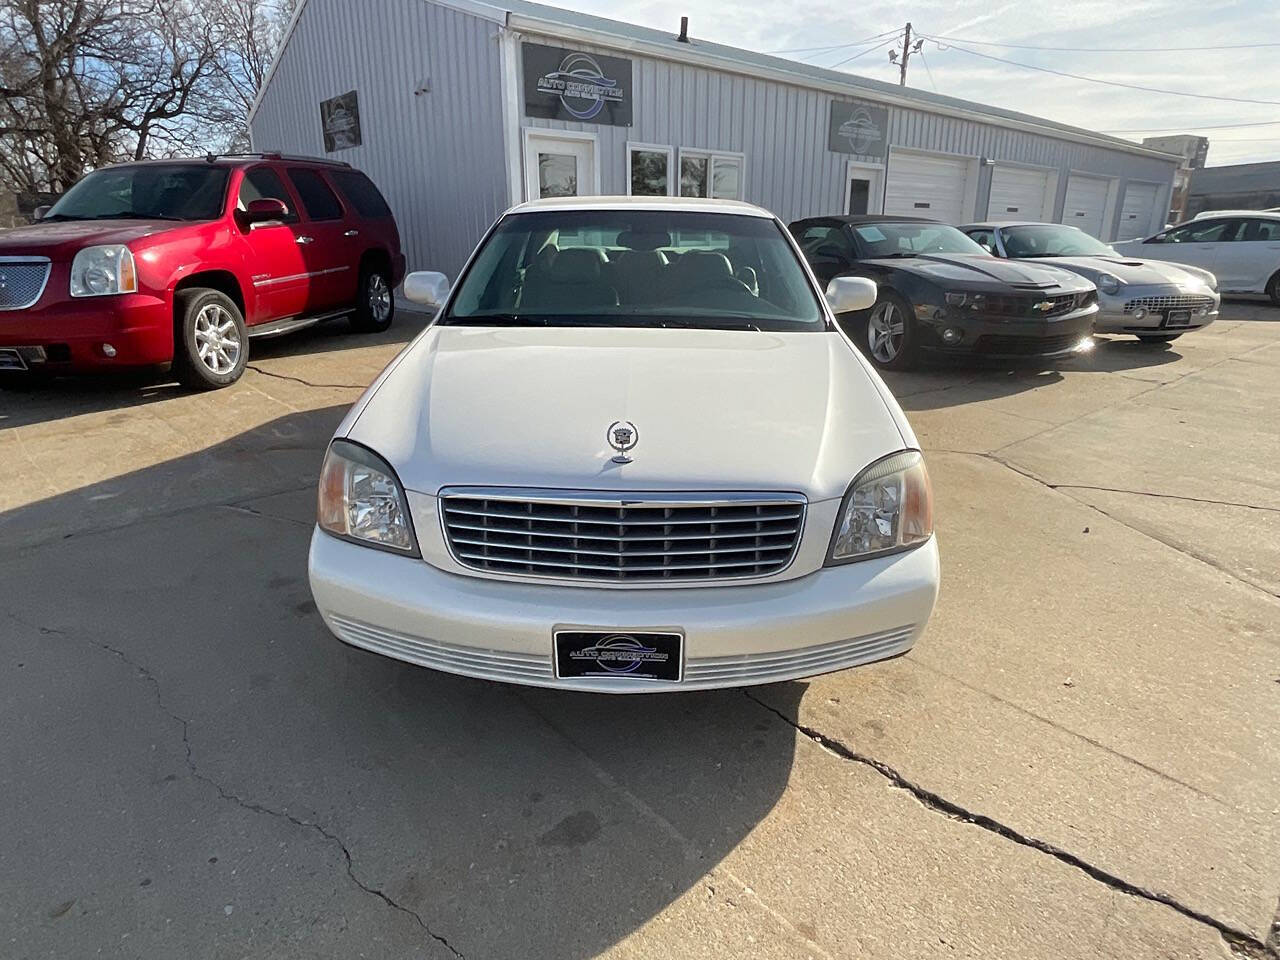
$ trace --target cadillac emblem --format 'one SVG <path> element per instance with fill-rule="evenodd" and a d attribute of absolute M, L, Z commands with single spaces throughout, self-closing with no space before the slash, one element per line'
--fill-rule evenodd
<path fill-rule="evenodd" d="M 607 430 L 607 439 L 610 446 L 618 453 L 612 458 L 612 462 L 619 464 L 625 464 L 633 461 L 627 454 L 638 443 L 638 430 L 631 421 L 614 421 Z"/>

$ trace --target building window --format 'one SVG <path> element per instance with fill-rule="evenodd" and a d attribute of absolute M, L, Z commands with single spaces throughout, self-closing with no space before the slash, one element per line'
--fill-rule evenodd
<path fill-rule="evenodd" d="M 667 196 L 671 194 L 671 171 L 673 164 L 672 150 L 669 146 L 633 143 L 627 143 L 628 167 L 628 191 L 630 195 L 641 196 Z"/>
<path fill-rule="evenodd" d="M 680 195 L 687 197 L 708 197 L 716 199 L 743 199 L 743 179 L 744 157 L 739 154 L 723 154 L 710 152 L 681 150 L 680 155 Z"/>

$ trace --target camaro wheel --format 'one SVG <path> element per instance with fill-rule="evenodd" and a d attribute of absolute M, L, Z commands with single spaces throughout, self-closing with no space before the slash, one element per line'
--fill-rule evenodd
<path fill-rule="evenodd" d="M 248 337 L 241 312 L 232 300 L 220 291 L 209 289 L 189 289 L 176 294 L 177 322 L 174 364 L 179 380 L 189 387 L 207 390 L 229 385 L 240 378 L 248 360 Z"/>
<path fill-rule="evenodd" d="M 901 369 L 911 364 L 914 349 L 910 306 L 900 296 L 885 290 L 867 316 L 866 323 L 859 345 L 876 366 L 886 369 Z"/>
<path fill-rule="evenodd" d="M 358 332 L 380 332 L 390 328 L 394 315 L 394 301 L 389 276 L 380 268 L 366 268 L 361 277 L 359 294 L 355 312 L 351 319 L 351 327 Z"/>
<path fill-rule="evenodd" d="M 1178 333 L 1176 334 L 1138 334 L 1138 339 L 1144 342 L 1157 343 L 1166 343 L 1171 342 L 1179 338 L 1182 334 Z"/>

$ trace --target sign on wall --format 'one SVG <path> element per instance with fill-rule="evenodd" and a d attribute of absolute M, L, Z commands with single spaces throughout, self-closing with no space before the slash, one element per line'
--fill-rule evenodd
<path fill-rule="evenodd" d="M 362 144 L 357 92 L 353 90 L 344 94 L 321 102 L 320 109 L 324 146 L 325 152 L 332 152 L 357 146 Z"/>
<path fill-rule="evenodd" d="M 632 65 L 630 60 L 586 53 L 525 42 L 522 47 L 525 112 L 526 116 L 622 126 L 632 126 Z"/>
<path fill-rule="evenodd" d="M 857 101 L 831 101 L 829 136 L 829 150 L 837 152 L 884 159 L 886 155 L 888 110 L 884 107 L 872 105 Z"/>

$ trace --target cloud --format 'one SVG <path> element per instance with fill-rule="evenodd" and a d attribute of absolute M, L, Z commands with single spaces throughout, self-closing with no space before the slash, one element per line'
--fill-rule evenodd
<path fill-rule="evenodd" d="M 993 5 L 989 0 L 918 0 L 909 8 L 914 30 L 919 34 L 1054 47 L 1199 47 L 1277 39 L 1271 4 L 1208 0 L 1192 5 L 1183 0 L 1024 0 Z M 1260 122 L 1280 117 L 1279 108 L 1140 92 L 1065 78 L 989 61 L 927 41 L 924 61 L 910 64 L 909 85 L 930 90 L 929 71 L 939 92 L 1095 130 L 1123 130 L 1171 126 L 1170 132 L 1200 132 L 1195 125 Z M 828 46 L 902 28 L 907 10 L 898 2 L 871 0 L 858 6 L 856 20 L 844 0 L 821 0 L 781 8 L 774 0 L 745 0 L 729 5 L 716 0 L 682 0 L 677 4 L 648 0 L 564 0 L 575 10 L 676 32 L 681 15 L 689 15 L 692 36 L 765 52 L 794 48 Z M 1258 100 L 1280 100 L 1280 57 L 1276 48 L 1175 53 L 1088 53 L 974 46 L 976 50 L 1020 63 L 1137 85 Z M 1280 158 L 1280 125 L 1204 132 L 1211 139 L 1209 160 L 1215 164 Z M 847 71 L 896 83 L 899 68 L 888 62 L 886 47 L 847 64 Z M 820 65 L 831 65 L 867 48 L 852 46 L 841 50 L 787 54 Z"/>

